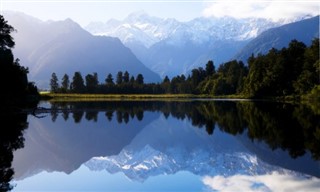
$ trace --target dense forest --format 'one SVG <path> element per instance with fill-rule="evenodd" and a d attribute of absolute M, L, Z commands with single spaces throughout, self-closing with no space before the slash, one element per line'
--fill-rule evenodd
<path fill-rule="evenodd" d="M 20 107 L 25 106 L 31 103 L 37 102 L 39 94 L 37 88 L 33 82 L 29 82 L 27 76 L 28 72 L 28 68 L 21 66 L 18 59 L 14 59 L 14 56 L 12 52 L 12 48 L 16 45 L 11 35 L 15 30 L 11 25 L 10 26 L 1 14 L 0 16 L 0 69 L 0 79 L 2 90 L 0 95 L 2 103 L 1 107 L 8 106 L 13 106 Z"/>
<path fill-rule="evenodd" d="M 131 76 L 128 71 L 123 72 L 119 71 L 114 79 L 110 73 L 105 77 L 105 82 L 99 84 L 97 73 L 88 74 L 83 78 L 81 72 L 75 72 L 72 81 L 66 73 L 62 78 L 60 86 L 58 76 L 53 72 L 50 82 L 51 92 L 58 93 L 93 93 L 148 94 L 195 94 L 224 95 L 240 95 L 252 98 L 274 96 L 303 95 L 310 93 L 316 95 L 320 95 L 320 81 L 319 42 L 319 38 L 315 38 L 312 42 L 310 46 L 296 40 L 292 40 L 287 47 L 278 50 L 273 48 L 265 55 L 260 54 L 249 58 L 246 65 L 241 61 L 234 60 L 221 64 L 216 71 L 213 61 L 209 60 L 204 68 L 200 67 L 192 70 L 188 76 L 180 75 L 174 77 L 170 79 L 166 76 L 161 83 L 144 83 L 144 79 L 142 74 L 137 75 L 137 77 Z"/>

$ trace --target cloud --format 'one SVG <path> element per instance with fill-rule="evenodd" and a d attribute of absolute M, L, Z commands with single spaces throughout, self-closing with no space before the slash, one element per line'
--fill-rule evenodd
<path fill-rule="evenodd" d="M 236 18 L 248 18 L 250 17 L 271 19 L 277 21 L 280 19 L 290 19 L 303 16 L 308 15 L 314 16 L 319 14 L 320 2 L 315 0 L 304 1 L 292 0 L 268 0 L 270 1 L 262 0 L 222 0 L 211 3 L 204 9 L 202 14 L 207 17 L 212 17 L 210 16 L 219 17 L 228 16 Z"/>
<path fill-rule="evenodd" d="M 238 191 L 255 192 L 264 191 L 262 192 L 269 191 L 302 191 L 315 192 L 319 191 L 320 185 L 320 179 L 314 177 L 306 178 L 301 176 L 286 174 L 281 174 L 278 172 L 273 172 L 269 174 L 253 176 L 247 175 L 236 175 L 228 177 L 218 176 L 210 177 L 206 176 L 202 179 L 203 183 L 215 191 L 224 192 Z"/>

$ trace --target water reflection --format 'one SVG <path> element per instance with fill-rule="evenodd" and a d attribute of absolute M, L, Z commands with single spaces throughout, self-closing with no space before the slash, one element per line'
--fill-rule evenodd
<path fill-rule="evenodd" d="M 111 101 L 109 102 L 74 102 L 52 103 L 50 111 L 44 108 L 37 111 L 43 118 L 29 117 L 30 128 L 25 133 L 25 143 L 26 147 L 15 152 L 13 164 L 16 181 L 32 178 L 44 171 L 51 172 L 56 171 L 70 174 L 84 166 L 93 171 L 100 171 L 104 170 L 111 174 L 122 173 L 132 180 L 145 183 L 151 176 L 170 175 L 185 171 L 204 177 L 203 183 L 215 189 L 219 189 L 218 181 L 224 182 L 242 179 L 249 181 L 251 188 L 265 190 L 261 186 L 271 189 L 269 185 L 261 185 L 262 180 L 280 174 L 279 179 L 285 174 L 288 178 L 302 180 L 307 179 L 311 176 L 320 177 L 319 157 L 320 135 L 320 114 L 314 108 L 304 105 L 296 105 L 280 103 L 237 101 L 186 101 L 182 102 L 140 101 Z M 311 180 L 315 182 L 319 187 L 319 180 Z M 260 175 L 255 180 L 251 177 Z"/>
<path fill-rule="evenodd" d="M 110 122 L 115 117 L 118 123 L 126 123 L 135 118 L 140 121 L 143 120 L 143 115 L 145 111 L 160 112 L 167 118 L 170 116 L 182 120 L 186 118 L 191 121 L 192 125 L 201 128 L 205 128 L 208 134 L 212 135 L 217 124 L 222 131 L 235 135 L 240 134 L 247 130 L 249 139 L 267 142 L 270 148 L 275 149 L 280 148 L 288 151 L 290 155 L 294 158 L 304 155 L 306 151 L 310 151 L 314 159 L 319 160 L 320 148 L 320 114 L 315 113 L 312 109 L 304 105 L 298 105 L 270 102 L 252 102 L 210 101 L 176 102 L 126 102 L 117 102 L 57 103 L 52 104 L 51 118 L 53 122 L 61 111 L 66 122 L 71 112 L 75 123 L 80 123 L 83 117 L 88 121 L 92 121 L 97 122 L 98 111 L 105 111 L 105 115 Z"/>
<path fill-rule="evenodd" d="M 228 192 L 233 191 L 294 191 L 302 191 L 315 192 L 319 190 L 320 184 L 318 179 L 314 178 L 307 178 L 300 175 L 296 175 L 280 173 L 275 171 L 267 174 L 251 176 L 249 175 L 233 175 L 228 177 L 224 177 L 219 175 L 213 177 L 207 176 L 203 178 L 203 183 L 215 191 L 224 191 Z"/>
<path fill-rule="evenodd" d="M 13 156 L 13 152 L 18 149 L 24 147 L 24 142 L 23 131 L 28 127 L 27 118 L 27 114 L 22 113 L 15 111 L 6 109 L 5 111 L 1 111 L 0 116 L 0 121 L 2 124 L 0 131 L 0 191 L 6 191 L 11 190 L 13 186 L 9 184 L 12 179 L 14 174 L 14 170 L 12 167 Z"/>

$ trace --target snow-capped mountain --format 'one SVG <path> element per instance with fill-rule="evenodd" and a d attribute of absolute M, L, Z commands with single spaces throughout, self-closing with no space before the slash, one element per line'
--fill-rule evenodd
<path fill-rule="evenodd" d="M 164 174 L 169 175 L 174 174 L 180 171 L 188 171 L 196 175 L 204 176 L 205 175 L 222 175 L 226 176 L 235 174 L 237 172 L 250 175 L 255 174 L 261 174 L 273 170 L 272 166 L 262 163 L 257 157 L 250 153 L 232 136 L 224 134 L 218 131 L 212 137 L 207 134 L 205 130 L 197 129 L 191 125 L 188 120 L 178 121 L 172 117 L 166 118 L 162 115 L 158 120 L 154 121 L 137 135 L 128 146 L 124 147 L 118 155 L 94 157 L 84 164 L 91 170 L 98 171 L 104 170 L 110 173 L 123 172 L 130 180 L 143 182 L 150 177 Z"/>
<path fill-rule="evenodd" d="M 166 154 L 156 150 L 147 145 L 140 151 L 135 152 L 133 151 L 127 151 L 123 150 L 119 155 L 108 157 L 95 157 L 93 158 L 85 164 L 89 169 L 94 171 L 105 170 L 111 173 L 123 172 L 127 177 L 134 181 L 143 182 L 152 176 L 156 176 L 165 174 L 170 175 L 174 174 L 180 171 L 187 171 L 199 176 L 212 175 L 220 175 L 229 176 L 239 172 L 242 174 L 251 175 L 264 174 L 276 169 L 269 165 L 264 163 L 255 156 L 250 154 L 244 153 L 229 154 L 227 153 L 215 153 L 214 150 L 206 151 L 204 150 L 194 151 L 190 154 L 186 154 L 184 150 L 174 148 L 169 151 L 170 153 Z M 246 168 L 251 167 L 251 170 Z"/>
<path fill-rule="evenodd" d="M 256 37 L 264 31 L 293 21 L 285 20 L 275 22 L 271 20 L 254 18 L 241 19 L 237 19 L 229 17 L 217 18 L 197 18 L 187 22 L 182 22 L 169 18 L 159 18 L 151 16 L 144 12 L 137 12 L 129 15 L 122 21 L 112 19 L 104 23 L 91 23 L 84 28 L 94 35 L 100 35 L 118 37 L 126 46 L 130 48 L 137 57 L 148 67 L 162 76 L 168 75 L 170 77 L 182 74 L 186 74 L 196 67 L 203 67 L 208 60 L 213 60 L 216 66 L 229 60 L 252 39 Z"/>
<path fill-rule="evenodd" d="M 253 142 L 245 136 L 246 133 L 236 136 L 228 135 L 217 129 L 215 131 L 214 135 L 210 136 L 202 129 L 197 129 L 190 124 L 187 120 L 178 121 L 170 116 L 167 120 L 163 115 L 159 119 L 153 122 L 146 127 L 132 140 L 130 144 L 123 148 L 119 154 L 110 156 L 102 156 L 94 157 L 84 164 L 92 171 L 106 171 L 112 174 L 122 172 L 131 180 L 141 182 L 146 181 L 149 177 L 161 175 L 168 175 L 175 174 L 181 171 L 187 171 L 196 175 L 202 176 L 209 175 L 213 176 L 217 175 L 228 176 L 239 174 L 250 175 L 256 175 L 265 174 L 273 171 L 284 172 L 291 172 L 291 174 L 300 174 L 302 165 L 307 163 L 308 165 L 317 170 L 317 164 L 307 160 L 303 157 L 297 160 L 293 160 L 284 152 L 279 150 L 277 154 L 272 153 L 272 150 Z M 249 150 L 250 146 L 260 147 L 264 148 L 264 154 L 257 155 Z M 271 163 L 260 159 L 266 155 L 274 161 Z M 287 162 L 287 169 L 277 167 L 283 162 Z"/>
<path fill-rule="evenodd" d="M 122 21 L 111 19 L 105 23 L 97 22 L 91 23 L 85 28 L 94 35 L 100 35 L 111 36 L 120 38 L 123 43 L 137 42 L 142 44 L 146 47 L 149 48 L 156 43 L 166 39 L 172 40 L 172 43 L 181 43 L 187 40 L 183 38 L 186 37 L 190 40 L 196 43 L 201 43 L 206 42 L 211 39 L 220 40 L 225 40 L 229 39 L 238 40 L 245 40 L 253 38 L 267 29 L 283 24 L 283 22 L 279 22 L 277 23 L 270 20 L 250 18 L 238 20 L 230 17 L 216 18 L 197 18 L 188 22 L 182 22 L 169 18 L 164 19 L 151 16 L 144 12 L 137 12 L 129 15 Z"/>
<path fill-rule="evenodd" d="M 85 29 L 95 35 L 100 35 L 116 37 L 120 38 L 122 42 L 127 44 L 132 42 L 139 43 L 148 48 L 156 43 L 169 37 L 175 31 L 183 24 L 179 22 L 174 19 L 163 19 L 155 17 L 150 16 L 144 12 L 140 12 L 138 13 L 133 13 L 129 15 L 122 21 L 111 19 L 105 23 L 99 22 L 93 22 L 88 25 Z"/>

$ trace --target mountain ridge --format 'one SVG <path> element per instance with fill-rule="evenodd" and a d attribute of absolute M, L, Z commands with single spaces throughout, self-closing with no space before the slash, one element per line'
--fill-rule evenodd
<path fill-rule="evenodd" d="M 39 88 L 48 88 L 50 79 L 53 72 L 57 74 L 58 78 L 62 78 L 63 74 L 67 74 L 71 80 L 75 72 L 80 71 L 84 77 L 86 74 L 97 72 L 100 83 L 104 83 L 104 80 L 109 72 L 115 78 L 118 71 L 127 71 L 132 75 L 137 76 L 140 72 L 144 77 L 145 82 L 158 82 L 161 80 L 159 75 L 147 68 L 119 39 L 114 37 L 94 36 L 85 30 L 78 24 L 70 19 L 66 19 L 62 21 L 45 21 L 37 20 L 24 14 L 18 13 L 8 13 L 4 15 L 8 21 L 18 32 L 13 35 L 17 45 L 13 51 L 16 57 L 20 59 L 21 63 L 30 69 L 29 77 L 31 81 L 35 81 Z"/>
<path fill-rule="evenodd" d="M 255 55 L 260 54 L 265 54 L 272 48 L 281 49 L 289 44 L 290 41 L 294 39 L 302 42 L 309 46 L 314 38 L 319 37 L 319 20 L 320 16 L 318 15 L 310 18 L 295 22 L 287 24 L 274 28 L 272 28 L 262 33 L 254 39 L 252 40 L 241 50 L 233 57 L 234 59 L 241 60 L 246 63 L 248 58 L 253 54 Z"/>
<path fill-rule="evenodd" d="M 208 60 L 213 60 L 217 68 L 222 63 L 228 61 L 246 45 L 251 40 L 266 30 L 275 27 L 297 20 L 303 19 L 304 17 L 288 20 L 281 20 L 277 22 L 270 20 L 258 18 L 235 19 L 231 17 L 211 18 L 200 17 L 186 22 L 182 22 L 169 18 L 159 18 L 151 16 L 143 12 L 132 13 L 126 18 L 122 20 L 110 20 L 104 23 L 95 24 L 91 23 L 84 28 L 95 35 L 105 35 L 117 37 L 128 47 L 132 50 L 135 55 L 148 67 L 159 74 L 163 79 L 165 75 L 172 77 L 183 74 L 188 75 L 193 68 L 203 67 Z"/>

